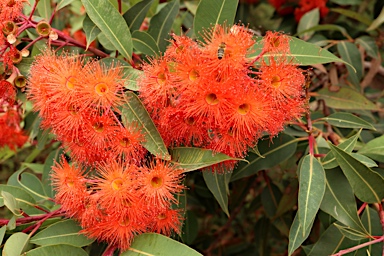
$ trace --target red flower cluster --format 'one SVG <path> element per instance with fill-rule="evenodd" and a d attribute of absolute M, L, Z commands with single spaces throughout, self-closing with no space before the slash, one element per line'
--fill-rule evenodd
<path fill-rule="evenodd" d="M 114 161 L 104 162 L 98 166 L 98 176 L 87 175 L 82 167 L 70 165 L 64 159 L 53 168 L 53 183 L 57 191 L 56 200 L 69 215 L 78 220 L 83 228 L 82 232 L 91 237 L 108 243 L 123 250 L 128 249 L 135 235 L 145 232 L 154 232 L 169 235 L 173 232 L 179 233 L 182 219 L 180 210 L 172 209 L 171 204 L 177 201 L 173 194 L 180 192 L 184 187 L 180 184 L 182 177 L 182 170 L 172 167 L 161 161 L 151 164 L 147 167 L 140 167 L 124 164 Z"/>
<path fill-rule="evenodd" d="M 141 98 L 158 128 L 167 146 L 194 146 L 201 147 L 224 153 L 232 157 L 244 157 L 248 148 L 254 146 L 258 138 L 266 132 L 273 136 L 283 129 L 284 124 L 301 115 L 305 109 L 305 98 L 303 94 L 304 77 L 302 71 L 288 61 L 289 47 L 288 37 L 277 33 L 268 32 L 264 40 L 264 47 L 259 58 L 265 57 L 267 61 L 262 61 L 259 70 L 252 70 L 254 62 L 246 58 L 250 48 L 255 44 L 251 34 L 242 26 L 235 25 L 230 28 L 219 26 L 214 27 L 204 35 L 204 41 L 200 44 L 185 36 L 173 36 L 172 44 L 167 50 L 163 56 L 143 65 L 144 75 L 139 81 Z M 267 58 L 265 53 L 272 57 Z M 278 58 L 273 55 L 283 56 Z"/>
<path fill-rule="evenodd" d="M 21 119 L 20 114 L 15 108 L 11 108 L 13 109 L 9 109 L 2 113 L 0 111 L 0 125 L 1 129 L 0 136 L 0 148 L 6 146 L 13 150 L 17 147 L 21 147 L 25 144 L 28 139 L 28 136 L 26 136 L 20 126 Z"/>
<path fill-rule="evenodd" d="M 325 17 L 328 14 L 329 10 L 326 6 L 327 0 L 269 0 L 269 2 L 276 10 L 279 15 L 286 15 L 294 13 L 296 21 L 298 22 L 304 14 L 316 8 L 319 8 L 321 17 Z M 299 7 L 294 8 L 294 6 L 298 6 Z"/>
<path fill-rule="evenodd" d="M 135 124 L 125 127 L 120 122 L 116 114 L 123 101 L 123 80 L 119 67 L 108 69 L 99 62 L 89 62 L 83 65 L 81 57 L 65 54 L 58 56 L 47 50 L 44 55 L 39 56 L 31 67 L 29 83 L 29 97 L 34 104 L 34 110 L 39 111 L 42 118 L 42 128 L 51 129 L 74 159 L 80 162 L 91 164 L 102 161 L 106 159 L 122 157 L 129 163 L 136 164 L 140 163 L 146 152 L 141 144 L 145 138 Z"/>

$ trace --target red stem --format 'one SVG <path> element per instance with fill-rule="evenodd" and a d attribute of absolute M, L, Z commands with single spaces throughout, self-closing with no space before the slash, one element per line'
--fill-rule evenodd
<path fill-rule="evenodd" d="M 332 256 L 339 256 L 344 255 L 346 254 L 357 250 L 370 245 L 384 241 L 384 236 L 382 236 L 378 239 L 376 239 L 359 245 L 343 250 L 342 250 L 335 254 L 331 255 Z"/>

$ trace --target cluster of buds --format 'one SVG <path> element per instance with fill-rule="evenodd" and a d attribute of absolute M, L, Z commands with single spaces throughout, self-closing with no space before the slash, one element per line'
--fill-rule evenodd
<path fill-rule="evenodd" d="M 229 28 L 218 25 L 203 35 L 203 42 L 197 42 L 185 36 L 179 36 L 173 35 L 172 43 L 163 56 L 152 60 L 147 64 L 143 64 L 144 76 L 139 80 L 140 90 L 140 96 L 155 123 L 167 146 L 193 146 L 205 148 L 224 153 L 232 157 L 245 157 L 248 147 L 253 147 L 259 138 L 266 133 L 273 136 L 283 129 L 286 123 L 301 116 L 305 109 L 306 100 L 303 96 L 304 90 L 305 78 L 301 70 L 296 65 L 292 64 L 289 55 L 289 38 L 279 33 L 268 32 L 263 41 L 263 48 L 260 55 L 256 57 L 260 65 L 256 68 L 254 59 L 247 58 L 252 52 L 252 48 L 255 44 L 252 34 L 243 26 L 235 25 Z M 233 166 L 233 162 L 229 162 L 225 167 L 230 170 Z"/>

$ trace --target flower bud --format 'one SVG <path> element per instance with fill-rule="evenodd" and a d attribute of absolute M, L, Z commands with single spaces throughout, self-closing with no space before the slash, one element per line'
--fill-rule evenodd
<path fill-rule="evenodd" d="M 2 30 L 5 35 L 14 34 L 16 34 L 18 30 L 18 26 L 12 21 L 5 21 L 4 23 L 3 21 L 3 26 Z"/>
<path fill-rule="evenodd" d="M 51 31 L 51 27 L 49 23 L 43 20 L 44 21 L 41 21 L 37 24 L 36 29 L 37 32 L 40 36 L 47 37 L 50 35 Z"/>
<path fill-rule="evenodd" d="M 22 88 L 26 86 L 27 81 L 25 77 L 21 75 L 19 76 L 17 76 L 14 80 L 14 85 L 19 88 Z"/>

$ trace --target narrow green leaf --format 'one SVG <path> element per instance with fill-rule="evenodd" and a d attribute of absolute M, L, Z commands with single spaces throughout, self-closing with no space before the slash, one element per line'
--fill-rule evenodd
<path fill-rule="evenodd" d="M 69 245 L 63 244 L 56 244 L 54 245 L 44 246 L 36 248 L 25 253 L 25 256 L 69 256 L 67 255 L 76 256 L 88 256 L 88 253 L 86 252 L 81 248 Z"/>
<path fill-rule="evenodd" d="M 362 62 L 361 55 L 356 45 L 350 42 L 342 41 L 337 44 L 337 49 L 342 59 L 351 64 L 356 69 L 354 70 L 348 65 L 347 64 L 348 76 L 350 80 L 355 86 L 359 86 L 363 73 L 363 66 Z"/>
<path fill-rule="evenodd" d="M 47 21 L 49 21 L 50 18 L 52 13 L 51 4 L 51 0 L 40 0 L 37 5 L 37 9 L 40 15 L 40 17 L 44 18 Z"/>
<path fill-rule="evenodd" d="M 201 40 L 203 31 L 208 29 L 217 24 L 222 24 L 227 23 L 225 24 L 229 25 L 233 24 L 235 18 L 236 12 L 238 5 L 238 0 L 201 0 L 197 8 L 193 26 L 194 31 L 196 36 Z"/>
<path fill-rule="evenodd" d="M 340 62 L 350 66 L 350 64 L 339 58 L 327 50 L 313 44 L 304 41 L 294 37 L 290 37 L 290 56 L 292 57 L 292 61 L 300 65 L 306 65 L 321 64 L 333 62 Z M 252 47 L 252 53 L 247 58 L 253 58 L 257 56 L 261 53 L 263 41 L 261 40 Z M 264 61 L 268 62 L 271 55 L 268 53 L 263 55 Z M 273 54 L 274 57 L 281 57 L 283 54 Z M 259 60 L 256 64 L 260 64 Z"/>
<path fill-rule="evenodd" d="M 189 211 L 187 210 L 186 212 L 184 224 L 182 228 L 182 232 L 181 235 L 182 241 L 186 244 L 192 244 L 197 237 L 198 236 L 199 228 L 198 220 L 193 211 Z"/>
<path fill-rule="evenodd" d="M 335 169 L 329 170 L 326 171 L 326 189 L 323 200 L 320 206 L 321 210 L 327 213 L 345 225 L 358 230 L 363 233 L 366 233 L 365 229 L 357 213 L 357 207 L 355 198 L 353 192 L 352 188 L 348 182 L 348 181 L 339 168 Z"/>
<path fill-rule="evenodd" d="M 375 161 L 370 158 L 365 156 L 358 153 L 351 153 L 352 158 L 353 157 L 365 165 L 370 168 L 373 167 L 378 167 L 378 166 Z"/>
<path fill-rule="evenodd" d="M 95 240 L 87 238 L 85 235 L 78 233 L 83 229 L 73 220 L 68 219 L 68 220 L 59 221 L 49 226 L 38 233 L 31 238 L 30 242 L 38 245 L 47 246 L 45 245 L 65 244 L 70 245 L 78 247 L 82 247 L 90 244 Z"/>
<path fill-rule="evenodd" d="M 203 176 L 205 181 L 208 188 L 212 193 L 222 209 L 226 214 L 229 218 L 228 203 L 228 198 L 229 190 L 228 185 L 230 181 L 230 178 L 232 173 L 226 173 L 220 174 L 216 172 L 207 171 L 203 171 Z"/>
<path fill-rule="evenodd" d="M 324 100 L 327 106 L 333 108 L 337 109 L 356 110 L 378 110 L 378 107 L 358 92 L 350 88 L 342 87 L 337 91 L 329 91 L 328 88 L 324 88 L 318 91 L 318 98 Z"/>
<path fill-rule="evenodd" d="M 330 144 L 331 149 L 333 152 L 339 165 L 347 178 L 353 189 L 355 194 L 361 201 L 369 203 L 374 203 L 379 202 L 383 199 L 384 195 L 384 180 L 382 176 L 376 172 L 369 168 L 346 152 Z"/>
<path fill-rule="evenodd" d="M 15 198 L 18 203 L 20 208 L 24 209 L 32 207 L 35 203 L 35 201 L 32 196 L 23 189 L 13 186 L 8 185 L 0 184 L 0 190 L 1 192 L 4 191 L 9 193 Z M 0 207 L 4 205 L 4 200 L 2 196 L 0 196 Z"/>
<path fill-rule="evenodd" d="M 315 33 L 313 32 L 322 31 L 339 31 L 344 37 L 348 38 L 348 39 L 352 37 L 350 36 L 345 28 L 341 26 L 333 24 L 320 24 L 307 29 L 297 33 L 296 35 L 300 35 L 309 33 L 310 32 Z"/>
<path fill-rule="evenodd" d="M 362 215 L 362 221 L 368 232 L 373 236 L 380 236 L 383 234 L 381 226 L 379 214 L 377 214 L 377 211 L 373 209 L 374 208 L 367 206 L 369 207 L 366 207 Z M 370 245 L 359 250 L 358 253 L 361 253 L 362 255 L 366 255 L 366 250 L 370 250 L 368 251 L 371 252 L 371 255 L 380 255 L 382 251 L 382 243 L 375 243 L 377 244 Z"/>
<path fill-rule="evenodd" d="M 325 177 L 325 173 L 323 168 L 319 161 L 312 155 L 306 155 L 303 160 L 300 169 L 299 187 L 298 200 L 298 208 L 299 220 L 303 228 L 303 232 L 309 228 L 312 224 L 317 213 L 324 195 L 326 182 Z M 305 234 L 303 233 L 303 237 Z"/>
<path fill-rule="evenodd" d="M 305 13 L 301 18 L 298 24 L 297 31 L 299 35 L 300 33 L 300 38 L 304 40 L 308 40 L 314 33 L 315 32 L 299 33 L 305 30 L 307 30 L 314 26 L 319 24 L 320 18 L 320 13 L 318 8 L 316 8 L 306 13 Z"/>
<path fill-rule="evenodd" d="M 363 128 L 372 130 L 376 130 L 372 124 L 350 113 L 342 112 L 338 112 L 332 114 L 327 117 L 321 118 L 326 121 L 330 124 L 337 127 L 346 128 Z"/>
<path fill-rule="evenodd" d="M 142 53 L 143 53 L 150 56 L 155 56 L 159 55 L 160 50 L 159 49 L 156 42 L 151 35 L 144 31 L 137 31 L 139 30 L 132 32 L 132 36 L 133 44 L 134 48 Z"/>
<path fill-rule="evenodd" d="M 183 244 L 165 236 L 158 234 L 145 233 L 135 237 L 133 242 L 128 250 L 120 254 L 122 256 L 139 256 L 146 255 L 167 256 L 171 255 L 184 256 L 199 256 L 203 255 L 193 249 Z"/>
<path fill-rule="evenodd" d="M 12 234 L 7 240 L 4 245 L 4 247 L 2 251 L 2 255 L 15 256 L 21 255 L 24 250 L 28 244 L 29 240 L 29 235 L 26 234 L 21 232 L 17 232 L 17 233 Z"/>
<path fill-rule="evenodd" d="M 73 2 L 75 1 L 73 0 L 62 0 L 59 2 L 58 3 L 56 7 L 56 12 L 72 3 Z"/>
<path fill-rule="evenodd" d="M 282 197 L 282 194 L 279 188 L 273 183 L 268 184 L 270 185 L 265 186 L 261 194 L 261 201 L 264 209 L 267 216 L 271 219 L 276 215 L 277 209 Z"/>
<path fill-rule="evenodd" d="M 320 238 L 319 239 L 314 245 L 311 250 L 308 256 L 331 255 L 337 252 L 338 250 L 351 247 L 355 245 L 354 241 L 352 241 L 345 237 L 339 230 L 336 226 L 335 224 L 332 224 L 322 233 Z"/>
<path fill-rule="evenodd" d="M 289 234 L 289 235 L 288 256 L 292 255 L 297 248 L 306 240 L 309 235 L 310 232 L 313 224 L 313 221 L 311 224 L 309 228 L 305 230 L 301 224 L 299 220 L 298 213 L 296 213 L 296 215 L 291 226 Z"/>
<path fill-rule="evenodd" d="M 351 153 L 353 149 L 354 149 L 361 132 L 361 128 L 357 133 L 349 138 L 338 145 L 339 148 L 349 153 Z M 331 169 L 337 167 L 338 165 L 337 161 L 332 152 L 333 151 L 329 151 L 327 155 L 322 159 L 322 162 L 323 168 L 327 169 Z"/>
<path fill-rule="evenodd" d="M 174 0 L 169 2 L 153 17 L 151 19 L 148 32 L 154 39 L 160 51 L 164 52 L 168 43 L 167 39 L 171 38 L 170 37 L 169 32 L 171 31 L 172 25 L 176 17 L 179 12 L 179 0 Z"/>
<path fill-rule="evenodd" d="M 260 170 L 267 169 L 277 165 L 282 162 L 288 159 L 295 153 L 298 141 L 293 137 L 289 135 L 282 133 L 271 141 L 269 139 L 258 142 L 258 148 L 261 155 L 250 153 L 246 159 L 249 163 L 244 162 L 240 162 L 236 169 L 234 171 L 231 180 L 232 181 L 255 174 Z"/>
<path fill-rule="evenodd" d="M 171 162 L 184 169 L 184 172 L 188 172 L 200 169 L 207 167 L 227 161 L 240 161 L 244 159 L 230 157 L 222 153 L 218 153 L 208 149 L 189 147 L 175 147 L 170 149 L 171 158 Z"/>
<path fill-rule="evenodd" d="M 370 36 L 365 35 L 357 38 L 356 37 L 355 43 L 361 45 L 366 51 L 369 56 L 373 58 L 378 58 L 379 54 L 379 51 L 378 46 L 375 40 Z"/>
<path fill-rule="evenodd" d="M 63 153 L 63 149 L 60 148 L 51 152 L 46 159 L 44 163 L 44 170 L 41 181 L 42 181 L 44 188 L 44 190 L 49 197 L 52 198 L 54 197 L 54 192 L 52 188 L 50 175 L 51 169 L 51 168 L 55 163 L 59 161 L 60 155 L 61 157 Z"/>
<path fill-rule="evenodd" d="M 360 13 L 353 11 L 349 9 L 339 8 L 330 8 L 330 11 L 334 12 L 339 13 L 345 16 L 356 20 L 368 26 L 371 24 L 372 20 L 369 18 L 365 16 Z"/>
<path fill-rule="evenodd" d="M 344 236 L 352 240 L 359 240 L 363 239 L 367 237 L 367 234 L 346 226 L 335 223 L 335 225 Z"/>
<path fill-rule="evenodd" d="M 3 240 L 5 235 L 6 230 L 6 226 L 5 225 L 1 227 L 0 230 L 0 244 L 3 244 Z"/>
<path fill-rule="evenodd" d="M 140 2 L 139 2 L 130 8 L 123 16 L 129 27 L 131 31 L 139 30 L 139 29 L 143 22 L 153 2 L 153 0 L 144 0 Z"/>
<path fill-rule="evenodd" d="M 86 47 L 88 48 L 90 45 L 97 37 L 100 33 L 101 31 L 89 17 L 87 14 L 83 21 L 83 29 L 85 33 L 86 37 L 87 44 Z"/>
<path fill-rule="evenodd" d="M 370 31 L 375 29 L 379 27 L 383 22 L 384 24 L 384 7 L 383 7 L 378 17 L 374 20 L 373 21 L 370 25 L 366 30 L 366 31 Z"/>
<path fill-rule="evenodd" d="M 35 173 L 40 174 L 42 174 L 44 169 L 44 165 L 43 164 L 31 163 L 22 163 L 22 167 L 25 167 L 31 170 Z"/>
<path fill-rule="evenodd" d="M 166 160 L 170 160 L 170 156 L 162 138 L 159 133 L 150 116 L 138 97 L 137 95 L 132 92 L 126 92 L 124 99 L 125 100 L 125 104 L 122 109 L 122 120 L 124 125 L 127 125 L 129 123 L 136 122 L 141 128 L 144 133 L 146 141 L 142 145 L 150 152 L 156 156 Z"/>
<path fill-rule="evenodd" d="M 358 153 L 369 157 L 375 160 L 380 162 L 384 162 L 384 135 L 381 136 L 370 141 L 361 148 L 358 152 Z"/>
<path fill-rule="evenodd" d="M 123 18 L 116 8 L 111 4 L 109 0 L 100 0 L 96 1 L 90 0 L 81 0 L 86 10 L 89 17 L 98 27 L 111 42 L 120 53 L 127 59 L 131 59 L 132 51 L 132 40 L 130 32 L 128 26 Z"/>

